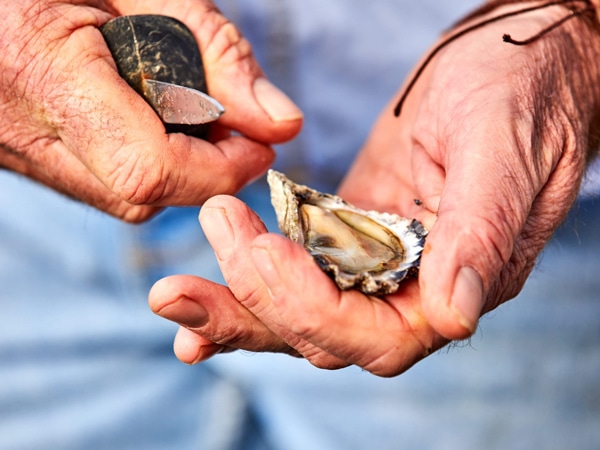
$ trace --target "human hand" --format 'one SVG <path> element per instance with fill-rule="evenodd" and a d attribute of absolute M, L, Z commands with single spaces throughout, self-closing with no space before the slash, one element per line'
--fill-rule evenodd
<path fill-rule="evenodd" d="M 232 193 L 265 171 L 275 157 L 269 144 L 289 139 L 300 130 L 302 114 L 291 101 L 267 82 L 254 58 L 249 44 L 231 23 L 226 20 L 209 0 L 178 0 L 143 2 L 123 0 L 98 0 L 65 2 L 53 0 L 4 0 L 0 5 L 4 23 L 0 35 L 0 166 L 21 173 L 126 221 L 139 222 L 148 218 L 164 205 L 198 205 L 215 193 Z M 109 51 L 98 28 L 114 16 L 132 14 L 162 14 L 181 20 L 190 28 L 198 41 L 205 65 L 206 78 L 210 93 L 224 105 L 227 112 L 212 128 L 211 143 L 180 134 L 166 134 L 163 125 L 152 109 L 119 76 Z M 240 136 L 230 136 L 229 130 L 238 131 Z"/>
<path fill-rule="evenodd" d="M 261 351 L 295 351 L 319 367 L 332 368 L 355 364 L 381 376 L 397 375 L 450 340 L 466 338 L 475 331 L 479 317 L 517 294 L 532 268 L 537 256 L 575 199 L 589 150 L 597 146 L 597 129 L 600 39 L 582 23 L 574 20 L 526 48 L 501 43 L 503 33 L 526 38 L 564 15 L 564 9 L 552 8 L 547 11 L 517 17 L 480 29 L 442 51 L 415 86 L 398 120 L 392 116 L 393 103 L 384 111 L 340 190 L 342 197 L 363 208 L 385 210 L 420 219 L 430 228 L 418 278 L 404 284 L 399 292 L 381 299 L 370 298 L 355 291 L 340 292 L 303 249 L 283 237 L 266 233 L 258 220 L 239 200 L 221 196 L 208 200 L 199 218 L 216 254 L 229 288 L 196 277 L 176 276 L 159 281 L 149 295 L 153 311 L 183 325 L 175 342 L 176 354 L 185 362 L 200 361 L 227 347 Z M 415 206 L 413 199 L 421 199 L 422 207 Z"/>

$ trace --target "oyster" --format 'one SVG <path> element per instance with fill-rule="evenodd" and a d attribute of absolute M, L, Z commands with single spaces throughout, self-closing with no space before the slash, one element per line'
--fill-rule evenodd
<path fill-rule="evenodd" d="M 354 288 L 371 295 L 384 295 L 394 293 L 399 287 L 401 281 L 417 271 L 424 242 L 427 232 L 420 222 L 402 217 L 395 214 L 366 211 L 355 207 L 337 196 L 321 193 L 306 186 L 296 184 L 280 173 L 270 169 L 267 177 L 271 192 L 271 200 L 276 213 L 280 231 L 293 241 L 302 244 L 321 268 L 332 277 L 340 289 L 345 290 Z"/>

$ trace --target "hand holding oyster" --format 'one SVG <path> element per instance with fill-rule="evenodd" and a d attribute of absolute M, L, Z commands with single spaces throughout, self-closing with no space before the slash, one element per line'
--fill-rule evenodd
<path fill-rule="evenodd" d="M 397 291 L 403 279 L 417 272 L 425 238 L 427 232 L 419 221 L 384 212 L 368 211 L 357 208 L 335 195 L 321 193 L 306 186 L 294 183 L 281 173 L 269 170 L 268 181 L 271 191 L 271 198 L 280 230 L 293 241 L 302 244 L 313 257 L 322 270 L 331 276 L 341 290 L 355 288 L 368 295 L 387 295 Z"/>

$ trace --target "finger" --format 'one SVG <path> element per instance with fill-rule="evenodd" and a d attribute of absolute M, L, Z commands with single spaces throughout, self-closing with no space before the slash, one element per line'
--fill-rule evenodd
<path fill-rule="evenodd" d="M 301 110 L 279 89 L 267 79 L 254 58 L 250 44 L 233 24 L 218 14 L 208 20 L 189 24 L 197 33 L 205 62 L 207 82 L 212 94 L 219 99 L 230 113 L 224 115 L 222 123 L 256 140 L 272 143 L 287 141 L 299 132 L 303 117 Z"/>
<path fill-rule="evenodd" d="M 268 286 L 281 321 L 294 333 L 342 360 L 355 364 L 377 375 L 390 376 L 399 374 L 445 343 L 428 325 L 420 309 L 418 287 L 415 281 L 405 285 L 397 295 L 388 297 L 385 301 L 374 297 L 368 297 L 354 290 L 340 292 L 330 278 L 322 272 L 304 249 L 282 237 L 270 234 L 261 236 L 254 240 L 252 255 L 257 269 Z"/>
<path fill-rule="evenodd" d="M 184 327 L 180 327 L 175 337 L 173 347 L 176 357 L 181 361 L 187 364 L 195 364 L 209 359 L 216 354 L 220 353 L 228 347 L 217 344 L 202 336 Z"/>
<path fill-rule="evenodd" d="M 259 235 L 266 233 L 266 229 L 258 217 L 242 202 L 232 197 L 224 196 L 216 196 L 206 202 L 200 213 L 200 222 L 208 240 L 216 253 L 220 267 L 229 287 L 239 302 L 256 316 L 268 327 L 306 358 L 320 367 L 327 368 L 345 367 L 347 363 L 329 355 L 293 333 L 285 326 L 281 326 L 278 315 L 273 307 L 269 290 L 258 273 L 250 254 L 252 241 Z"/>
<path fill-rule="evenodd" d="M 162 317 L 177 323 L 202 337 L 201 339 L 189 339 L 190 334 L 184 333 L 177 343 L 177 347 L 185 361 L 197 361 L 199 357 L 209 357 L 224 346 L 254 351 L 292 352 L 288 345 L 275 335 L 236 300 L 227 288 L 195 276 L 185 275 L 176 275 L 159 280 L 152 288 L 149 294 L 149 303 L 151 310 Z"/>

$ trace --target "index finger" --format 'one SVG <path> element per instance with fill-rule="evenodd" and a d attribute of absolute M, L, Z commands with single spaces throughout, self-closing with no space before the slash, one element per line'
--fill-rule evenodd
<path fill-rule="evenodd" d="M 229 287 L 239 302 L 286 342 L 314 364 L 320 367 L 335 368 L 346 366 L 346 362 L 328 354 L 295 334 L 289 327 L 281 325 L 278 315 L 272 305 L 270 292 L 256 270 L 251 257 L 251 244 L 256 237 L 266 232 L 264 225 L 252 211 L 240 201 L 232 197 L 218 196 L 209 200 L 201 210 L 200 219 L 203 229 L 217 256 L 220 267 Z"/>

